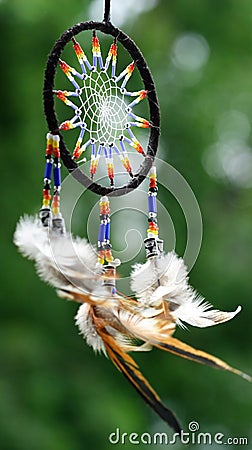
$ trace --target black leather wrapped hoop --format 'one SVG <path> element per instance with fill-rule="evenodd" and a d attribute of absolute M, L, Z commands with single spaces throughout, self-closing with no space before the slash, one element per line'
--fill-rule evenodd
<path fill-rule="evenodd" d="M 81 22 L 66 30 L 56 42 L 49 55 L 45 71 L 43 97 L 44 103 L 44 110 L 49 130 L 54 134 L 59 134 L 59 124 L 54 106 L 54 96 L 53 92 L 54 86 L 54 80 L 59 59 L 63 50 L 68 42 L 82 31 L 91 30 L 98 30 L 103 33 L 110 35 L 117 39 L 129 53 L 135 62 L 143 82 L 145 88 L 148 92 L 147 98 L 149 104 L 151 128 L 150 129 L 150 135 L 145 158 L 143 162 L 134 176 L 127 184 L 119 187 L 106 187 L 96 183 L 83 173 L 75 161 L 73 161 L 71 154 L 66 145 L 61 134 L 60 136 L 60 148 L 62 161 L 70 173 L 84 186 L 90 190 L 100 195 L 120 196 L 125 194 L 138 187 L 146 177 L 148 173 L 157 151 L 160 132 L 160 111 L 153 79 L 149 68 L 141 52 L 132 39 L 120 30 L 112 25 L 110 21 L 98 22 L 89 21 L 91 22 Z"/>

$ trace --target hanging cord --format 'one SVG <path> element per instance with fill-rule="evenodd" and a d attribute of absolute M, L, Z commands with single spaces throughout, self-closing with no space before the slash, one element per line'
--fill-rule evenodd
<path fill-rule="evenodd" d="M 105 0 L 104 11 L 104 15 L 103 22 L 108 23 L 110 22 L 111 14 L 111 0 Z"/>

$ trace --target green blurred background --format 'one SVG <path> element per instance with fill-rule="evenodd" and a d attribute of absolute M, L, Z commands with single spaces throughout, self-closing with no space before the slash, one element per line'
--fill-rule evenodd
<path fill-rule="evenodd" d="M 108 435 L 118 427 L 123 432 L 170 431 L 144 404 L 124 379 L 105 358 L 94 355 L 79 336 L 73 320 L 77 306 L 57 298 L 53 290 L 38 279 L 32 264 L 20 257 L 11 241 L 17 220 L 24 212 L 33 214 L 40 208 L 41 176 L 43 170 L 44 138 L 47 131 L 42 104 L 43 71 L 47 55 L 57 37 L 67 28 L 78 21 L 102 18 L 102 1 L 60 0 L 0 0 L 1 56 L 1 177 L 2 187 L 1 254 L 2 258 L 0 350 L 0 450 L 75 450 L 96 448 L 101 450 L 113 447 L 108 441 Z M 220 356 L 234 366 L 252 374 L 251 345 L 251 289 L 252 137 L 251 130 L 252 108 L 252 0 L 173 0 L 123 1 L 113 0 L 113 22 L 130 34 L 143 51 L 155 78 L 162 114 L 162 131 L 160 156 L 180 171 L 194 191 L 202 212 L 204 233 L 200 255 L 190 275 L 192 285 L 219 309 L 232 310 L 240 303 L 244 309 L 234 321 L 211 329 L 178 330 L 176 336 L 190 344 Z M 252 436 L 252 398 L 251 385 L 233 375 L 212 370 L 156 350 L 136 357 L 143 371 L 169 407 L 175 410 L 186 432 L 190 421 L 200 422 L 200 431 L 221 432 L 227 436 Z M 160 200 L 169 210 L 176 230 L 178 254 L 183 254 L 186 229 L 183 215 L 175 200 L 160 189 Z M 88 198 L 91 206 L 98 200 L 91 193 Z M 113 446 L 119 448 L 132 448 L 131 444 Z M 186 448 L 204 448 L 190 445 Z"/>

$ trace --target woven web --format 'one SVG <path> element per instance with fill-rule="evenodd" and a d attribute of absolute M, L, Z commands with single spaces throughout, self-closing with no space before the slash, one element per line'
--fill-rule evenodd
<path fill-rule="evenodd" d="M 128 148 L 133 148 L 144 157 L 145 153 L 141 144 L 135 136 L 135 129 L 140 128 L 149 128 L 151 125 L 149 121 L 135 114 L 132 109 L 147 96 L 147 91 L 143 90 L 133 92 L 127 90 L 127 84 L 134 71 L 135 65 L 133 61 L 117 75 L 117 45 L 115 40 L 111 45 L 104 63 L 98 39 L 94 31 L 92 41 L 92 48 L 93 60 L 91 64 L 78 42 L 73 38 L 73 47 L 80 66 L 79 71 L 68 65 L 65 61 L 59 60 L 60 67 L 74 88 L 70 91 L 54 90 L 55 95 L 73 110 L 73 117 L 65 121 L 59 126 L 60 130 L 80 129 L 73 153 L 73 159 L 80 162 L 84 160 L 83 153 L 90 149 L 90 176 L 92 180 L 95 176 L 101 155 L 104 155 L 110 184 L 114 186 L 114 155 L 118 156 L 127 173 L 132 177 L 133 175 L 128 153 Z"/>
<path fill-rule="evenodd" d="M 144 157 L 145 153 L 141 144 L 135 136 L 135 129 L 140 128 L 149 128 L 151 125 L 149 121 L 133 113 L 133 108 L 147 96 L 147 91 L 143 90 L 132 92 L 127 90 L 127 84 L 134 71 L 136 63 L 132 62 L 117 75 L 117 44 L 115 40 L 112 44 L 104 62 L 99 41 L 94 31 L 92 39 L 92 49 L 93 59 L 91 64 L 78 42 L 73 38 L 73 47 L 80 67 L 78 71 L 60 59 L 59 66 L 72 84 L 73 90 L 54 90 L 55 95 L 67 105 L 73 112 L 72 117 L 60 124 L 59 129 L 67 131 L 75 128 L 80 130 L 73 152 L 73 159 L 79 162 L 87 159 L 83 157 L 83 153 L 90 150 L 90 176 L 92 180 L 95 176 L 101 155 L 104 155 L 110 184 L 114 186 L 114 155 L 117 155 L 128 174 L 133 177 L 132 169 L 128 153 L 129 149 L 133 148 Z"/>
<path fill-rule="evenodd" d="M 83 91 L 84 91 L 80 97 L 82 114 L 82 121 L 85 125 L 85 130 L 89 133 L 91 138 L 98 142 L 102 142 L 107 146 L 119 139 L 128 124 L 127 104 L 124 98 L 124 93 L 122 96 L 118 86 L 115 81 L 110 78 L 106 72 L 93 72 L 88 76 L 86 77 Z"/>

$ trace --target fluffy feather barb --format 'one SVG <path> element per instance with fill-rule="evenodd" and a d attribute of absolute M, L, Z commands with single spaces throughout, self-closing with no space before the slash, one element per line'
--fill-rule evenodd
<path fill-rule="evenodd" d="M 88 304 L 84 303 L 79 308 L 77 313 L 75 317 L 75 323 L 78 327 L 80 332 L 86 340 L 87 344 L 92 347 L 95 352 L 102 352 L 106 355 L 105 347 L 101 338 L 97 332 L 92 318 L 92 308 Z"/>
<path fill-rule="evenodd" d="M 26 216 L 22 218 L 17 226 L 14 237 L 14 241 L 23 255 L 35 261 L 37 271 L 39 276 L 45 281 L 57 289 L 66 289 L 70 291 L 90 294 L 98 284 L 95 268 L 96 262 L 96 255 L 91 245 L 84 239 L 72 237 L 70 234 L 60 235 L 51 231 L 42 226 L 38 218 Z"/>
<path fill-rule="evenodd" d="M 131 288 L 136 294 L 137 298 L 141 303 L 155 306 L 162 302 L 162 297 L 172 298 L 174 302 L 179 304 L 187 300 L 188 288 L 187 269 L 182 258 L 179 258 L 174 252 L 170 252 L 163 256 L 158 258 L 153 258 L 149 260 L 143 265 L 139 264 L 135 265 L 131 274 Z"/>
<path fill-rule="evenodd" d="M 188 274 L 187 269 L 182 258 L 180 258 L 172 251 L 167 254 L 158 258 L 153 258 L 142 265 L 139 264 L 135 266 L 131 275 L 131 287 L 136 293 L 137 298 L 140 304 L 151 307 L 159 307 L 165 301 L 170 314 L 177 324 L 183 327 L 183 322 L 199 327 L 209 327 L 232 319 L 242 309 L 239 307 L 233 312 L 225 312 L 214 309 L 211 309 L 212 305 L 208 303 L 193 290 L 188 281 Z"/>
<path fill-rule="evenodd" d="M 40 222 L 37 217 L 30 217 L 26 215 L 18 222 L 14 236 L 14 242 L 17 247 L 22 254 L 29 259 L 36 260 L 45 249 L 48 245 L 48 230 L 44 227 L 42 227 Z"/>
<path fill-rule="evenodd" d="M 226 312 L 214 309 L 211 309 L 212 305 L 206 302 L 205 303 L 201 297 L 195 298 L 195 293 L 192 293 L 192 295 L 188 302 L 181 305 L 171 313 L 171 314 L 179 325 L 181 325 L 181 321 L 200 328 L 207 327 L 219 324 L 230 320 L 238 314 L 241 310 L 241 306 L 238 306 L 234 312 Z"/>

